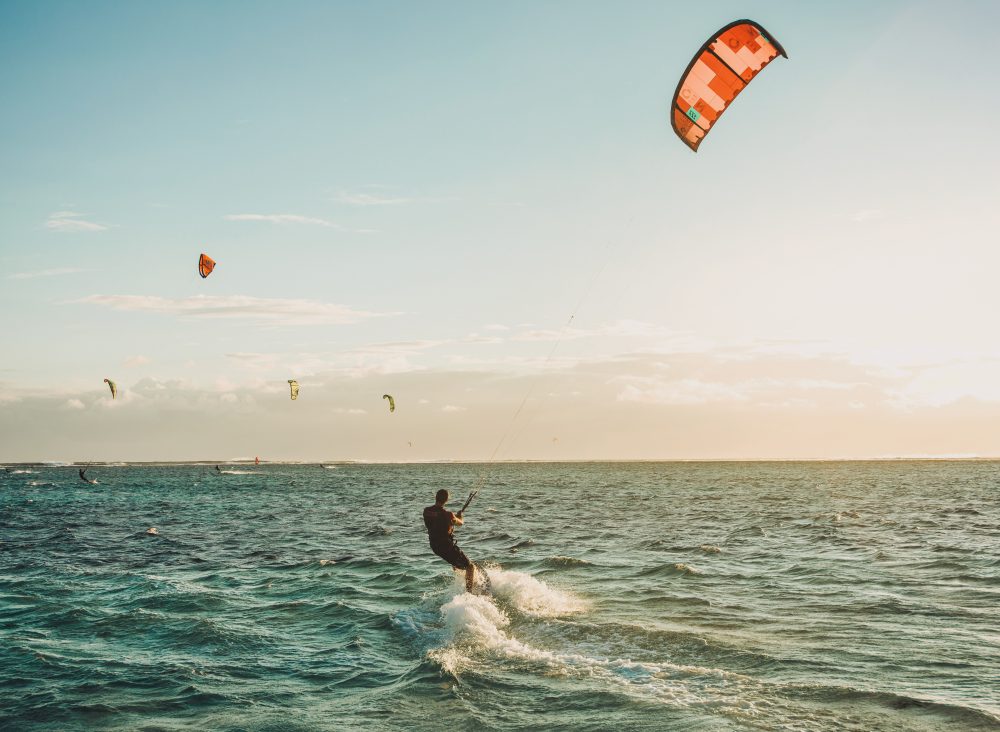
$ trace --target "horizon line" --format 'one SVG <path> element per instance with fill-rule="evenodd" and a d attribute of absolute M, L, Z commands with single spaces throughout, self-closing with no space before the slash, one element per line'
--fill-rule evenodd
<path fill-rule="evenodd" d="M 406 460 L 367 460 L 342 458 L 323 460 L 261 460 L 259 465 L 449 465 L 532 464 L 638 464 L 709 463 L 843 463 L 868 462 L 1000 462 L 1000 456 L 947 456 L 903 456 L 816 458 L 664 458 L 633 459 L 617 458 L 570 459 L 515 459 L 493 460 L 451 459 Z M 252 458 L 229 459 L 69 461 L 57 460 L 11 461 L 0 463 L 0 467 L 21 466 L 46 467 L 109 467 L 191 465 L 257 465 Z"/>

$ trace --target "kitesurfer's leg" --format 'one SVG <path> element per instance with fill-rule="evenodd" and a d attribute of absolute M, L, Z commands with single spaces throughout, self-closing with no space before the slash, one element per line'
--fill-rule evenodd
<path fill-rule="evenodd" d="M 475 574 L 475 565 L 472 563 L 470 561 L 466 569 L 466 592 L 473 593 Z"/>

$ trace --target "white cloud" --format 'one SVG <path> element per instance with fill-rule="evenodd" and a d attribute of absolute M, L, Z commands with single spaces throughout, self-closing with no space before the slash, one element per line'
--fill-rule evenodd
<path fill-rule="evenodd" d="M 477 333 L 471 333 L 465 338 L 465 342 L 477 344 L 499 344 L 504 342 L 504 339 L 496 336 L 484 336 Z"/>
<path fill-rule="evenodd" d="M 43 226 L 50 230 L 63 232 L 98 231 L 106 230 L 108 227 L 104 225 L 89 221 L 83 218 L 84 214 L 71 211 L 59 211 L 51 213 Z"/>
<path fill-rule="evenodd" d="M 484 330 L 493 331 L 506 331 L 510 330 L 510 327 L 505 325 L 499 324 L 489 324 L 484 326 Z"/>
<path fill-rule="evenodd" d="M 85 408 L 84 403 L 79 399 L 75 398 L 71 398 L 65 402 L 64 407 L 67 409 L 77 410 L 81 410 Z"/>
<path fill-rule="evenodd" d="M 466 411 L 466 408 L 464 407 L 452 405 L 445 405 L 441 410 L 442 412 L 449 413 L 454 413 Z"/>
<path fill-rule="evenodd" d="M 256 221 L 273 223 L 278 224 L 302 224 L 315 225 L 342 230 L 345 228 L 323 218 L 309 217 L 293 214 L 231 214 L 224 217 L 226 220 L 235 221 Z"/>
<path fill-rule="evenodd" d="M 364 415 L 368 413 L 366 409 L 352 408 L 336 408 L 331 411 L 338 414 L 355 415 Z"/>
<path fill-rule="evenodd" d="M 369 318 L 392 315 L 397 313 L 378 313 L 351 309 L 347 306 L 304 299 L 263 298 L 237 295 L 227 296 L 214 296 L 200 295 L 184 298 L 170 298 L 136 295 L 104 295 L 96 294 L 74 301 L 104 306 L 123 311 L 153 312 L 193 318 L 245 319 L 262 323 L 295 325 L 350 324 Z"/>
<path fill-rule="evenodd" d="M 647 355 L 627 367 L 641 373 L 612 376 L 607 383 L 626 385 L 617 395 L 617 401 L 673 405 L 753 403 L 756 407 L 782 407 L 809 406 L 821 401 L 829 408 L 843 407 L 862 396 L 869 398 L 879 392 L 878 380 L 859 367 L 838 359 L 827 360 L 761 355 L 735 359 L 728 350 L 709 354 L 679 353 L 669 357 L 670 362 L 661 361 L 659 356 Z M 642 371 L 652 371 L 657 375 L 642 375 Z"/>
<path fill-rule="evenodd" d="M 56 268 L 52 269 L 42 270 L 31 272 L 25 272 L 8 275 L 7 279 L 14 279 L 19 280 L 62 275 L 86 272 L 92 270 L 80 268 Z"/>
<path fill-rule="evenodd" d="M 561 330 L 547 329 L 538 329 L 526 331 L 512 337 L 511 340 L 524 342 L 570 340 L 592 336 L 595 333 L 568 327 Z"/>
<path fill-rule="evenodd" d="M 123 365 L 127 368 L 132 368 L 142 366 L 151 363 L 151 359 L 143 355 L 137 355 L 126 358 Z"/>
<path fill-rule="evenodd" d="M 231 353 L 226 353 L 224 357 L 238 361 L 248 366 L 269 367 L 274 366 L 277 360 L 277 356 L 272 354 L 249 352 L 235 352 Z"/>
<path fill-rule="evenodd" d="M 432 340 L 427 339 L 423 340 L 399 341 L 373 343 L 354 350 L 359 353 L 410 353 L 422 351 L 443 345 L 449 342 L 445 340 Z"/>
<path fill-rule="evenodd" d="M 314 374 L 326 371 L 350 378 L 360 378 L 374 374 L 399 374 L 424 370 L 425 367 L 413 362 L 425 351 L 444 342 L 427 340 L 423 341 L 406 341 L 377 343 L 362 345 L 342 351 L 317 353 L 299 352 L 277 353 L 231 352 L 224 355 L 250 371 L 275 371 L 279 369 L 283 372 L 305 374 Z"/>
<path fill-rule="evenodd" d="M 661 381 L 654 379 L 633 377 L 616 398 L 621 402 L 636 402 L 675 405 L 689 405 L 719 402 L 746 401 L 749 397 L 748 391 L 745 385 L 727 384 L 719 382 L 708 382 L 692 378 L 681 379 L 670 381 Z"/>
<path fill-rule="evenodd" d="M 678 348 L 685 350 L 693 347 L 697 350 L 704 350 L 708 345 L 693 338 L 690 334 L 673 330 L 664 326 L 636 320 L 619 320 L 614 322 L 588 329 L 583 329 L 569 325 L 559 328 L 546 329 L 522 325 L 522 331 L 512 336 L 510 340 L 527 342 L 540 341 L 566 341 L 587 338 L 609 337 L 622 338 L 639 338 L 656 339 L 673 350 Z"/>
<path fill-rule="evenodd" d="M 903 383 L 889 390 L 889 400 L 892 405 L 905 410 L 922 407 L 941 407 L 969 399 L 985 402 L 1000 402 L 1000 382 L 995 378 L 1000 365 L 995 358 L 954 360 L 953 362 L 913 368 L 912 373 Z"/>
<path fill-rule="evenodd" d="M 395 197 L 361 192 L 359 193 L 351 193 L 344 191 L 340 191 L 334 196 L 334 200 L 339 203 L 352 206 L 373 206 L 396 205 L 409 203 L 411 199 L 400 197 Z"/>

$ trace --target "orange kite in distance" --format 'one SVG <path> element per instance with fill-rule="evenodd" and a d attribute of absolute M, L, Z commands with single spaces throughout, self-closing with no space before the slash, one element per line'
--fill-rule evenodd
<path fill-rule="evenodd" d="M 673 98 L 670 122 L 675 132 L 687 146 L 695 152 L 711 128 L 732 101 L 768 63 L 780 55 L 787 58 L 784 48 L 759 25 L 749 20 L 744 19 L 730 23 L 715 33 L 698 51 L 681 77 Z"/>
<path fill-rule="evenodd" d="M 199 273 L 202 278 L 207 278 L 209 274 L 213 271 L 217 263 L 205 253 L 201 253 L 198 264 L 198 269 Z"/>

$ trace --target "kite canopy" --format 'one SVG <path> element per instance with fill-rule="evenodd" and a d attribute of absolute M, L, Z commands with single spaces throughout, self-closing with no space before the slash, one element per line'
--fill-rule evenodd
<path fill-rule="evenodd" d="M 211 274 L 217 264 L 214 260 L 204 253 L 201 253 L 199 258 L 198 269 L 199 273 L 202 278 L 207 278 L 209 274 Z"/>
<path fill-rule="evenodd" d="M 117 397 L 117 388 L 116 384 L 111 380 L 105 377 L 104 383 L 108 384 L 113 400 Z"/>
<path fill-rule="evenodd" d="M 714 124 L 732 101 L 768 63 L 780 55 L 787 58 L 784 48 L 757 23 L 744 19 L 730 23 L 711 36 L 696 54 L 680 79 L 672 100 L 671 123 L 675 132 L 693 151 L 697 149 Z"/>
<path fill-rule="evenodd" d="M 395 408 L 395 402 L 393 396 L 387 394 L 383 394 L 383 399 L 387 399 L 389 403 L 389 409 L 390 413 L 394 412 Z"/>
<path fill-rule="evenodd" d="M 299 383 L 295 380 L 287 380 L 290 387 L 290 396 L 291 400 L 296 400 L 298 396 L 299 392 Z"/>

